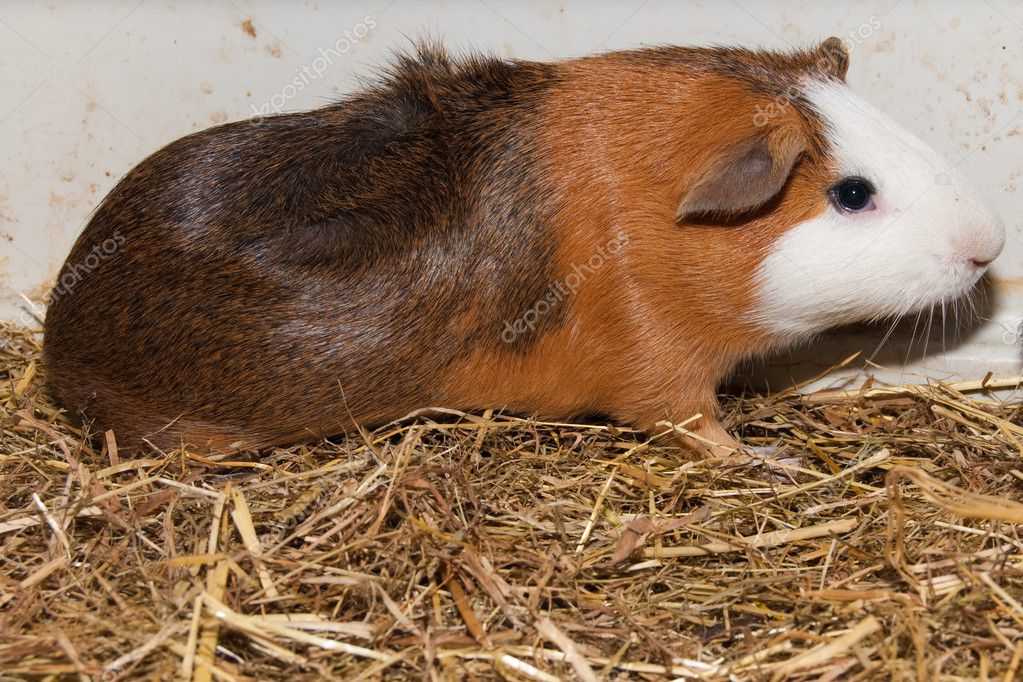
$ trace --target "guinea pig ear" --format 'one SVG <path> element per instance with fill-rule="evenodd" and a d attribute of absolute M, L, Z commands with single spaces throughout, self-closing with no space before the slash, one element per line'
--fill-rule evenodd
<path fill-rule="evenodd" d="M 807 146 L 802 136 L 794 131 L 772 135 L 760 134 L 733 145 L 717 156 L 685 191 L 676 213 L 676 219 L 681 221 L 688 217 L 706 215 L 726 215 L 743 213 L 761 206 L 777 195 L 787 181 L 793 167 Z"/>
<path fill-rule="evenodd" d="M 822 72 L 844 82 L 849 66 L 849 54 L 842 40 L 836 37 L 830 37 L 821 43 L 815 52 L 816 62 L 815 66 Z"/>

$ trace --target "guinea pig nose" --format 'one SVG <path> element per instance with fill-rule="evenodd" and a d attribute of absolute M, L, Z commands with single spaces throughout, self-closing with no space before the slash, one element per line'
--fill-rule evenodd
<path fill-rule="evenodd" d="M 1003 249 L 1005 241 L 1005 231 L 1003 223 L 996 216 L 988 220 L 979 221 L 959 235 L 953 242 L 953 247 L 956 259 L 960 258 L 971 266 L 979 270 L 985 269 L 999 256 Z"/>
<path fill-rule="evenodd" d="M 992 258 L 988 259 L 976 258 L 971 258 L 970 261 L 976 268 L 984 268 L 988 266 L 994 259 Z"/>

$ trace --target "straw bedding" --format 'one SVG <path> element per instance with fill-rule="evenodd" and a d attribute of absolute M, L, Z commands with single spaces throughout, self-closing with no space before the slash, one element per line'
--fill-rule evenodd
<path fill-rule="evenodd" d="M 545 424 L 492 414 L 423 416 L 355 437 L 211 461 L 191 452 L 152 452 L 141 458 L 122 458 L 112 437 L 89 443 L 42 393 L 37 338 L 21 328 L 0 328 L 0 679 L 449 679 L 926 680 L 1023 679 L 1023 479 L 1023 413 L 1019 404 L 998 402 L 988 389 L 1015 385 L 1015 380 L 736 399 L 728 404 L 730 421 L 750 444 L 784 446 L 760 465 L 689 460 L 665 441 L 599 424 Z"/>

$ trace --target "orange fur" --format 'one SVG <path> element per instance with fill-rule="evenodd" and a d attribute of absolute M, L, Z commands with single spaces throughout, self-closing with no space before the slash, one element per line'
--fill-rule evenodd
<path fill-rule="evenodd" d="M 451 379 L 445 396 L 457 405 L 499 405 L 550 416 L 600 411 L 617 420 L 651 430 L 659 420 L 683 421 L 697 414 L 705 415 L 692 429 L 699 434 L 730 447 L 738 444 L 717 423 L 716 386 L 738 361 L 771 348 L 773 340 L 741 318 L 751 308 L 751 278 L 766 249 L 789 227 L 826 210 L 825 188 L 833 181 L 825 151 L 813 145 L 824 133 L 794 106 L 786 106 L 762 129 L 754 125 L 755 115 L 773 102 L 740 81 L 715 74 L 697 74 L 675 65 L 660 68 L 626 63 L 616 54 L 564 64 L 566 78 L 549 99 L 543 140 L 550 157 L 548 181 L 559 200 L 559 271 L 563 276 L 618 234 L 627 234 L 628 248 L 588 279 L 572 300 L 570 317 L 559 332 L 542 337 L 526 356 L 491 351 L 472 356 Z M 782 192 L 763 210 L 734 222 L 676 222 L 675 208 L 688 186 L 714 166 L 716 155 L 738 142 L 767 133 L 774 151 L 789 144 L 807 145 Z M 801 73 L 800 65 L 793 65 L 793 79 Z"/>

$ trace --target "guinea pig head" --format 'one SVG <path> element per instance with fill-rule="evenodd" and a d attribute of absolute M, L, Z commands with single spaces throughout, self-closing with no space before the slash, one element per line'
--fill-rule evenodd
<path fill-rule="evenodd" d="M 753 295 L 749 319 L 776 338 L 793 341 L 840 324 L 900 316 L 954 300 L 970 293 L 1004 245 L 1004 225 L 967 180 L 944 158 L 889 117 L 852 92 L 844 81 L 844 67 L 808 73 L 798 80 L 792 93 L 791 121 L 798 121 L 803 134 L 789 137 L 805 140 L 799 161 L 793 163 L 784 187 L 761 219 L 772 237 L 753 276 Z M 770 157 L 788 166 L 791 147 Z M 761 170 L 765 188 L 775 187 L 776 178 Z M 841 44 L 833 39 L 820 48 L 834 50 Z M 756 154 L 752 166 L 765 163 Z"/>
<path fill-rule="evenodd" d="M 713 141 L 682 174 L 676 218 L 679 243 L 708 259 L 707 271 L 716 271 L 722 292 L 739 301 L 724 305 L 735 319 L 752 325 L 775 344 L 784 345 L 844 323 L 893 317 L 922 310 L 969 294 L 1004 245 L 1004 225 L 965 178 L 938 153 L 852 91 L 844 81 L 849 57 L 839 40 L 831 38 L 815 50 L 791 54 L 740 52 L 708 53 L 700 77 L 685 81 L 702 92 L 698 100 L 711 103 L 689 126 L 684 137 L 691 151 L 694 139 Z"/>

